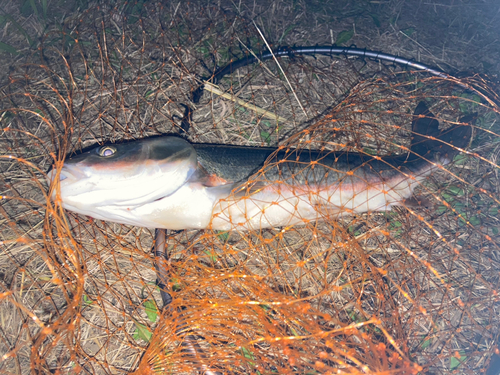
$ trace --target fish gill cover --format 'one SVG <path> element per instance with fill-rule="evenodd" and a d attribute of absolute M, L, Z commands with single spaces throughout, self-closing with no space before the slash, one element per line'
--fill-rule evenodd
<path fill-rule="evenodd" d="M 497 350 L 500 258 L 498 222 L 500 203 L 498 172 L 499 110 L 492 84 L 479 77 L 445 79 L 368 59 L 328 56 L 280 58 L 281 69 L 271 60 L 243 67 L 222 78 L 216 87 L 207 84 L 200 99 L 193 103 L 193 93 L 216 68 L 266 47 L 252 22 L 218 6 L 142 2 L 124 4 L 141 8 L 142 17 L 129 16 L 123 7 L 95 7 L 66 22 L 62 30 L 45 33 L 38 50 L 12 70 L 0 93 L 0 198 L 0 369 L 9 373 L 169 374 L 218 373 L 247 374 L 468 373 L 484 369 Z M 471 141 L 446 167 L 435 169 L 417 189 L 414 198 L 422 204 L 404 204 L 386 212 L 334 215 L 323 205 L 317 207 L 322 220 L 285 227 L 247 231 L 190 230 L 172 234 L 167 240 L 168 261 L 163 264 L 172 303 L 164 310 L 152 253 L 154 229 L 120 225 L 64 211 L 60 201 L 48 199 L 58 184 L 46 185 L 46 174 L 50 167 L 61 168 L 66 156 L 93 145 L 182 132 L 188 107 L 193 109 L 187 138 L 190 142 L 357 152 L 369 156 L 401 155 L 409 152 L 414 109 L 424 100 L 443 129 L 458 124 L 464 116 L 476 113 Z"/>

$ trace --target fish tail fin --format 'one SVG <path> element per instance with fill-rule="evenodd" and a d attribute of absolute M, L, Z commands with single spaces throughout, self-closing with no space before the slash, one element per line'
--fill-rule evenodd
<path fill-rule="evenodd" d="M 463 148 L 469 143 L 472 130 L 471 126 L 477 117 L 477 112 L 464 117 L 459 120 L 460 124 L 455 125 L 443 130 L 439 130 L 439 122 L 428 108 L 425 102 L 420 102 L 417 106 L 413 115 L 411 152 L 430 160 L 437 156 L 439 161 L 443 164 L 449 163 L 458 152 L 458 148 Z"/>

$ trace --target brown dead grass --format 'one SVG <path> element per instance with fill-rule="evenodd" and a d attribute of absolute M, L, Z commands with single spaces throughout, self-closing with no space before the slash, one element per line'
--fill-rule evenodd
<path fill-rule="evenodd" d="M 432 373 L 471 372 L 484 368 L 494 352 L 498 333 L 499 248 L 498 107 L 483 100 L 481 105 L 451 83 L 381 63 L 348 58 L 302 57 L 280 61 L 306 113 L 300 107 L 273 61 L 240 69 L 220 83 L 220 90 L 288 120 L 283 124 L 206 91 L 198 104 L 190 103 L 191 93 L 213 69 L 243 54 L 239 40 L 258 50 L 263 42 L 247 18 L 253 18 L 274 45 L 328 44 L 346 30 L 356 31 L 347 43 L 413 58 L 442 67 L 472 68 L 480 72 L 489 72 L 496 55 L 492 22 L 483 10 L 460 2 L 453 5 L 417 5 L 412 2 L 365 3 L 273 2 L 211 5 L 168 3 L 143 7 L 141 21 L 127 23 L 131 16 L 119 8 L 96 7 L 66 18 L 66 35 L 49 29 L 41 45 L 42 52 L 19 56 L 2 87 L 0 183 L 1 189 L 0 307 L 2 371 L 16 373 L 59 371 L 97 373 L 194 373 L 201 368 L 179 345 L 189 332 L 199 335 L 210 366 L 232 373 L 349 373 L 418 372 Z M 66 154 L 99 142 L 141 138 L 178 131 L 184 102 L 195 109 L 189 136 L 190 141 L 247 145 L 298 145 L 383 154 L 402 152 L 400 145 L 407 146 L 412 110 L 425 98 L 444 127 L 457 121 L 463 112 L 480 112 L 469 154 L 451 166 L 432 175 L 417 193 L 431 201 L 431 207 L 403 207 L 386 214 L 374 213 L 338 220 L 325 213 L 322 222 L 250 233 L 183 232 L 170 239 L 170 267 L 174 312 L 147 317 L 146 301 L 161 305 L 153 264 L 151 230 L 98 221 L 65 212 L 48 198 L 44 175 L 51 165 L 60 163 Z M 494 84 L 476 77 L 466 81 L 486 98 L 497 99 Z M 475 32 L 461 21 L 472 14 L 483 21 Z M 475 58 L 480 47 L 472 41 L 483 41 L 484 60 Z M 430 44 L 437 34 L 443 44 Z M 177 327 L 189 326 L 187 333 Z"/>

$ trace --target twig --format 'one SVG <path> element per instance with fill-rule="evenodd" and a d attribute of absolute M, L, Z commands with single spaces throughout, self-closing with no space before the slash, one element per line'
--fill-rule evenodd
<path fill-rule="evenodd" d="M 275 55 L 273 53 L 273 58 L 275 61 L 286 80 L 295 98 L 306 117 L 308 117 L 306 112 L 298 98 L 292 86 L 285 73 Z M 270 52 L 272 53 L 272 50 L 269 45 L 267 41 L 257 25 L 256 25 L 255 21 L 252 20 L 253 23 Z"/>
<path fill-rule="evenodd" d="M 235 102 L 241 106 L 248 108 L 262 115 L 262 116 L 282 122 L 286 122 L 288 120 L 272 112 L 265 110 L 247 102 L 241 99 L 237 98 L 230 94 L 226 93 L 222 91 L 215 85 L 205 80 L 204 86 L 204 90 L 208 91 L 215 94 L 227 99 L 231 100 Z"/>

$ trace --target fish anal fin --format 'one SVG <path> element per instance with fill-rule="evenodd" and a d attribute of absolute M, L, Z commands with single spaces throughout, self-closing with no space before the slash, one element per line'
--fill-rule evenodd
<path fill-rule="evenodd" d="M 243 184 L 234 190 L 233 194 L 235 198 L 239 198 L 248 197 L 260 192 L 265 189 L 268 185 L 266 182 L 258 181 L 256 182 L 250 182 Z"/>
<path fill-rule="evenodd" d="M 401 203 L 402 206 L 410 208 L 430 208 L 434 206 L 434 204 L 428 199 L 424 197 L 421 197 L 413 196 L 411 197 L 403 200 Z"/>
<path fill-rule="evenodd" d="M 207 191 L 208 192 L 217 199 L 225 200 L 231 202 L 237 201 L 241 199 L 248 198 L 266 188 L 267 184 L 258 182 L 256 183 L 248 183 L 240 184 L 236 183 L 216 186 L 206 187 Z"/>

